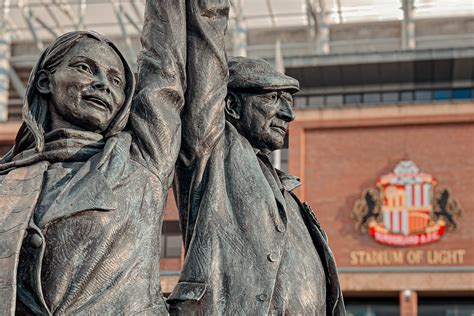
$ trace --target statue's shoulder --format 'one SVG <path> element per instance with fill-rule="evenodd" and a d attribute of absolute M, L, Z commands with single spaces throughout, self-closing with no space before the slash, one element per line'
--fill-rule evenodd
<path fill-rule="evenodd" d="M 256 156 L 253 148 L 248 140 L 238 132 L 236 128 L 230 122 L 226 121 L 225 124 L 224 136 L 225 140 L 225 146 L 241 153 L 243 152 L 247 152 L 253 156 Z"/>

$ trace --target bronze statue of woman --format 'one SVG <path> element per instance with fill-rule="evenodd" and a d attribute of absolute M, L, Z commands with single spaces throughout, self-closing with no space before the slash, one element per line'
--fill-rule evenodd
<path fill-rule="evenodd" d="M 161 226 L 168 188 L 172 182 L 174 164 L 179 151 L 181 134 L 180 112 L 184 102 L 186 38 L 184 0 L 147 1 L 142 41 L 143 49 L 139 56 L 139 70 L 137 87 L 131 70 L 121 53 L 111 42 L 94 32 L 72 32 L 60 36 L 44 51 L 30 75 L 23 107 L 23 123 L 17 135 L 13 149 L 0 161 L 0 314 L 29 314 L 48 315 L 71 314 L 158 314 L 167 313 L 160 286 L 159 265 Z"/>

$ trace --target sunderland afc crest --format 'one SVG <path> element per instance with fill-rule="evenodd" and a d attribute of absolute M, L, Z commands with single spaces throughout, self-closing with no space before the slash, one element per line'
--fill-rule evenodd
<path fill-rule="evenodd" d="M 444 235 L 446 231 L 455 229 L 457 225 L 456 218 L 460 216 L 462 212 L 460 205 L 453 197 L 450 190 L 446 188 L 438 188 L 437 181 L 432 175 L 421 172 L 412 161 L 400 161 L 392 173 L 381 176 L 376 183 L 376 188 L 370 188 L 364 191 L 361 198 L 354 204 L 353 216 L 357 221 L 356 228 L 362 232 L 368 232 L 377 242 L 395 246 L 410 246 L 426 244 L 437 241 Z"/>

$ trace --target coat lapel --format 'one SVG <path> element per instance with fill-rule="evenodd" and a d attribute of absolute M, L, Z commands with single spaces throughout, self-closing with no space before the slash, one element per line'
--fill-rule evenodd
<path fill-rule="evenodd" d="M 14 169 L 7 174 L 4 180 L 0 185 L 0 264 L 1 269 L 0 274 L 0 315 L 14 315 L 17 290 L 17 274 L 18 262 L 21 248 L 28 224 L 33 213 L 40 194 L 43 181 L 43 175 L 48 166 L 48 162 L 39 162 L 39 163 L 26 167 Z"/>
<path fill-rule="evenodd" d="M 62 191 L 53 202 L 48 210 L 39 221 L 38 225 L 40 228 L 51 222 L 64 217 L 68 217 L 80 212 L 88 210 L 92 210 L 109 211 L 117 208 L 117 203 L 116 198 L 105 176 L 98 170 L 94 167 L 97 156 L 86 162 L 78 171 L 71 180 L 67 183 Z"/>
<path fill-rule="evenodd" d="M 325 233 L 322 229 L 311 208 L 307 203 L 302 203 L 296 195 L 292 191 L 290 193 L 298 204 L 303 218 L 307 226 L 316 248 L 322 260 L 326 275 L 327 287 L 327 315 L 334 315 L 335 310 L 342 300 L 341 291 L 338 278 L 336 265 L 334 257 L 329 247 L 327 237 Z"/>
<path fill-rule="evenodd" d="M 286 201 L 282 193 L 283 188 L 276 173 L 269 160 L 268 157 L 260 154 L 258 154 L 257 157 L 263 173 L 273 192 L 283 220 L 286 225 Z"/>

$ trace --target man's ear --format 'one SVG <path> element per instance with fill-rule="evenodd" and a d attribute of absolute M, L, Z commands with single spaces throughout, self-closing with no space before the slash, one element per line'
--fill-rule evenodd
<path fill-rule="evenodd" d="M 233 119 L 234 120 L 240 120 L 241 106 L 240 100 L 231 92 L 228 92 L 228 94 L 226 98 L 225 111 L 226 116 Z"/>
<path fill-rule="evenodd" d="M 36 87 L 38 91 L 42 94 L 48 94 L 51 92 L 50 85 L 50 79 L 51 75 L 49 71 L 44 70 L 40 70 L 37 75 L 36 83 Z"/>

